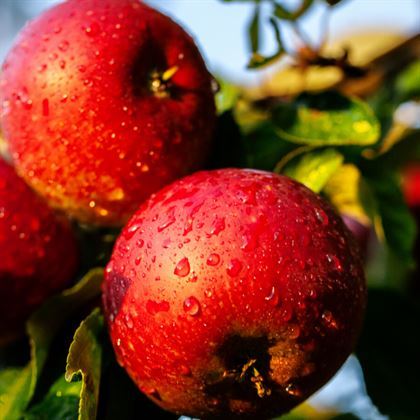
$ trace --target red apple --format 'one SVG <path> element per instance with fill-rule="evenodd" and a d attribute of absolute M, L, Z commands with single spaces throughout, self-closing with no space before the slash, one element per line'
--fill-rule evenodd
<path fill-rule="evenodd" d="M 402 186 L 405 199 L 410 208 L 420 207 L 420 165 L 418 162 L 417 164 L 413 163 L 404 169 L 403 174 L 403 179 Z"/>
<path fill-rule="evenodd" d="M 215 109 L 211 77 L 194 42 L 184 30 L 169 18 L 136 0 L 70 0 L 56 6 L 25 26 L 4 63 L 0 84 L 0 103 L 2 107 L 2 123 L 18 173 L 54 207 L 64 210 L 81 221 L 102 225 L 121 225 L 150 194 L 170 182 L 200 167 L 207 156 L 215 120 Z"/>
<path fill-rule="evenodd" d="M 246 416 L 260 419 L 282 414 L 298 404 L 329 380 L 353 349 L 362 323 L 366 294 L 362 265 L 341 219 L 325 201 L 302 185 L 277 174 L 249 170 L 226 169 L 197 173 L 174 183 L 151 197 L 132 218 L 117 241 L 106 275 L 103 300 L 111 337 L 118 360 L 141 390 L 164 409 L 201 418 Z"/>
<path fill-rule="evenodd" d="M 12 167 L 0 159 L 0 294 L 1 298 L 0 313 L 0 344 L 6 342 L 23 332 L 24 322 L 31 312 L 48 297 L 66 286 L 72 278 L 77 267 L 78 254 L 75 241 L 69 226 L 65 221 L 58 220 L 44 202 L 31 191 L 24 181 L 17 176 Z"/>

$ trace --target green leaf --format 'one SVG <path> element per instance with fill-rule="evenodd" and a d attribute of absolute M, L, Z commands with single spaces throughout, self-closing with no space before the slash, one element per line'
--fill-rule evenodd
<path fill-rule="evenodd" d="M 333 174 L 335 173 L 342 164 L 344 159 L 342 154 L 336 150 L 329 147 L 328 149 L 318 150 L 306 153 L 297 160 L 286 166 L 284 173 L 288 176 L 302 183 L 313 191 L 319 194 Z"/>
<path fill-rule="evenodd" d="M 103 269 L 93 269 L 88 273 L 73 287 L 50 299 L 39 309 L 33 314 L 27 323 L 27 329 L 31 350 L 31 359 L 27 365 L 21 368 L 7 368 L 0 371 L 0 411 L 2 420 L 14 420 L 20 417 L 33 397 L 38 380 L 47 358 L 51 342 L 65 320 L 71 317 L 74 312 L 100 294 L 100 287 L 103 277 Z"/>
<path fill-rule="evenodd" d="M 275 53 L 269 56 L 264 56 L 256 52 L 252 55 L 250 61 L 247 66 L 248 69 L 254 69 L 263 67 L 272 63 L 282 56 L 285 52 L 285 50 L 281 38 L 280 30 L 278 24 L 274 18 L 270 18 L 269 21 L 270 24 L 273 29 L 275 38 L 277 45 L 277 49 Z"/>
<path fill-rule="evenodd" d="M 417 377 L 420 370 L 420 360 L 419 356 L 420 338 L 418 331 L 420 323 L 420 310 L 419 305 L 395 291 L 370 289 L 369 293 L 367 310 L 364 327 L 356 352 L 363 368 L 367 390 L 374 403 L 384 415 L 388 415 L 392 419 L 418 419 L 418 397 L 420 393 L 420 382 Z"/>
<path fill-rule="evenodd" d="M 103 329 L 104 320 L 98 307 L 84 320 L 76 331 L 70 347 L 67 362 L 65 377 L 68 382 L 82 380 L 79 408 L 79 420 L 88 420 L 96 418 L 99 395 L 99 388 L 101 371 L 102 349 L 100 341 L 100 335 Z"/>
<path fill-rule="evenodd" d="M 259 3 L 256 3 L 252 17 L 248 27 L 249 44 L 252 53 L 258 52 L 260 45 L 260 7 Z"/>
<path fill-rule="evenodd" d="M 246 150 L 246 166 L 251 168 L 269 170 L 273 170 L 279 160 L 293 150 L 296 147 L 290 143 L 278 138 L 275 132 L 273 125 L 266 121 L 258 126 L 245 137 L 244 142 Z"/>
<path fill-rule="evenodd" d="M 222 78 L 218 78 L 217 81 L 220 87 L 218 92 L 215 97 L 216 99 L 216 104 L 217 110 L 219 115 L 224 113 L 224 112 L 232 109 L 235 105 L 239 97 L 240 97 L 241 91 L 240 87 L 228 82 Z"/>
<path fill-rule="evenodd" d="M 375 204 L 368 200 L 370 196 L 366 197 L 366 186 L 359 170 L 355 165 L 346 163 L 339 168 L 330 178 L 324 188 L 323 191 L 332 205 L 337 209 L 340 214 L 349 216 L 366 226 L 369 226 L 371 220 L 374 216 L 376 209 Z"/>
<path fill-rule="evenodd" d="M 273 110 L 272 119 L 276 127 L 279 136 L 290 142 L 314 146 L 331 145 L 339 146 L 350 145 L 358 145 L 362 146 L 374 144 L 379 139 L 380 133 L 380 124 L 367 104 L 357 99 L 344 96 L 337 92 L 329 91 L 318 94 L 301 94 L 294 102 L 280 104 Z"/>
<path fill-rule="evenodd" d="M 399 74 L 396 80 L 396 88 L 400 101 L 404 101 L 412 99 L 420 96 L 420 60 L 417 61 L 408 66 L 401 74 Z"/>
<path fill-rule="evenodd" d="M 23 420 L 47 420 L 51 419 L 58 420 L 77 420 L 78 416 L 78 410 L 80 398 L 81 386 L 82 386 L 81 382 L 76 382 L 70 383 L 66 381 L 63 374 L 52 386 L 42 401 L 35 405 L 27 412 L 23 415 Z"/>
<path fill-rule="evenodd" d="M 281 19 L 288 20 L 295 20 L 304 14 L 309 8 L 312 4 L 314 0 L 301 0 L 301 4 L 293 11 L 291 11 L 287 9 L 283 6 L 277 3 L 274 3 L 274 15 L 279 18 Z"/>
<path fill-rule="evenodd" d="M 381 220 L 381 226 L 375 225 L 379 238 L 383 233 L 377 229 L 382 230 L 388 247 L 399 259 L 401 264 L 411 267 L 413 264 L 413 249 L 416 236 L 416 223 L 405 202 L 401 189 L 398 176 L 385 168 L 381 169 L 374 165 L 368 173 L 365 169 L 364 177 L 371 191 L 371 195 L 374 199 L 376 203 L 378 215 Z"/>

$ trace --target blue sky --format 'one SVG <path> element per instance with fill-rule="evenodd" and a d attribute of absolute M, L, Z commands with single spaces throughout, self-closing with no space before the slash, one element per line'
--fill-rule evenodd
<path fill-rule="evenodd" d="M 172 16 L 193 35 L 205 56 L 212 71 L 237 81 L 254 81 L 259 75 L 244 69 L 248 57 L 244 29 L 252 11 L 252 4 L 245 2 L 224 3 L 219 0 L 147 0 L 148 3 Z M 335 7 L 330 26 L 332 37 L 367 28 L 398 31 L 408 34 L 420 31 L 420 0 L 343 0 L 342 4 Z M 0 0 L 0 61 L 4 57 L 15 35 L 26 19 L 36 15 L 46 8 L 58 2 L 57 0 Z M 316 6 L 302 24 L 307 33 L 316 40 L 319 36 L 320 19 L 325 9 L 324 4 L 318 0 Z M 273 40 L 267 36 L 266 48 L 268 52 L 273 45 Z M 301 0 L 283 0 L 288 4 L 297 4 Z"/>

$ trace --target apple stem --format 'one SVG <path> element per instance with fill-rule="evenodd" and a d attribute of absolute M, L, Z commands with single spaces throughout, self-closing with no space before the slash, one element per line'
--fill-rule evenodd
<path fill-rule="evenodd" d="M 168 89 L 170 80 L 176 73 L 179 69 L 177 65 L 171 67 L 163 72 L 156 71 L 156 70 L 151 73 L 150 80 L 150 89 L 153 94 L 157 97 L 162 98 L 168 97 L 169 93 Z"/>
<path fill-rule="evenodd" d="M 254 387 L 256 388 L 257 394 L 260 398 L 271 395 L 271 389 L 267 388 L 264 384 L 264 379 L 256 367 L 254 366 L 257 360 L 255 359 L 250 359 L 242 368 L 241 372 L 238 376 L 238 372 L 234 372 L 224 373 L 224 377 L 231 376 L 235 377 L 239 382 L 243 382 L 246 378 L 246 377 L 250 377 L 250 380 Z M 252 367 L 251 375 L 247 375 Z"/>

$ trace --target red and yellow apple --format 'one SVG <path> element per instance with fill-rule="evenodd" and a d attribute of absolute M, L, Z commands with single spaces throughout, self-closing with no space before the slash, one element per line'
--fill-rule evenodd
<path fill-rule="evenodd" d="M 168 183 L 200 167 L 208 154 L 215 118 L 215 109 L 211 77 L 192 38 L 174 21 L 137 0 L 69 0 L 50 9 L 25 26 L 4 63 L 0 81 L 1 120 L 17 172 L 54 207 L 62 209 L 80 221 L 100 225 L 122 225 L 144 199 Z"/>
<path fill-rule="evenodd" d="M 4 344 L 24 331 L 24 322 L 34 309 L 38 306 L 48 297 L 63 288 L 71 281 L 77 267 L 78 255 L 76 243 L 69 226 L 66 221 L 58 219 L 42 200 L 17 176 L 12 167 L 0 159 L 0 294 L 1 298 L 0 313 L 0 344 Z"/>
<path fill-rule="evenodd" d="M 134 215 L 118 239 L 108 266 L 103 287 L 103 301 L 111 338 L 118 360 L 141 390 L 164 409 L 200 418 L 267 418 L 284 413 L 304 400 L 331 378 L 352 351 L 361 327 L 366 299 L 366 290 L 362 264 L 343 221 L 324 200 L 291 179 L 271 173 L 249 170 L 225 169 L 197 173 L 176 182 L 152 196 Z"/>

